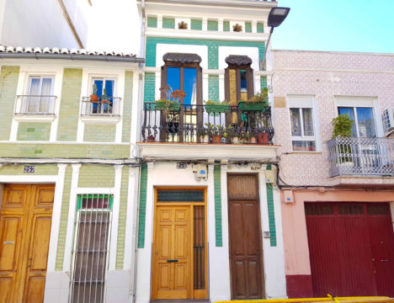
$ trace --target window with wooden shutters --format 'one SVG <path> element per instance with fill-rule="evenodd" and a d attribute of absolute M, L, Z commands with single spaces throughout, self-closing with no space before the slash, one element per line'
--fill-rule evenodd
<path fill-rule="evenodd" d="M 104 302 L 106 273 L 108 259 L 109 239 L 111 216 L 111 212 L 113 197 L 112 195 L 98 194 L 86 194 L 82 195 L 78 195 L 75 238 L 74 243 L 72 273 L 70 299 L 69 301 L 73 303 L 99 303 Z"/>

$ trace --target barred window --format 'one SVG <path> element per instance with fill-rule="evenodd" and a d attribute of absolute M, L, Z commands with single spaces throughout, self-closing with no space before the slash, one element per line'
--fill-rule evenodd
<path fill-rule="evenodd" d="M 86 194 L 82 195 L 78 195 L 77 202 L 76 228 L 74 244 L 70 302 L 77 303 L 81 302 L 86 303 L 99 303 L 104 302 L 104 296 L 106 273 L 108 260 L 109 238 L 111 215 L 113 196 L 101 194 Z"/>

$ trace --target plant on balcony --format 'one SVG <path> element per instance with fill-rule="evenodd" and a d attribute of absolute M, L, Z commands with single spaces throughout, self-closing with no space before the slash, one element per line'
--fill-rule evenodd
<path fill-rule="evenodd" d="M 240 144 L 239 135 L 236 130 L 232 124 L 230 124 L 227 128 L 226 133 L 227 131 L 227 139 L 228 143 L 236 144 Z"/>
<path fill-rule="evenodd" d="M 204 128 L 200 128 L 197 133 L 198 136 L 200 140 L 200 143 L 209 143 L 209 139 L 208 130 Z"/>
<path fill-rule="evenodd" d="M 104 87 L 103 94 L 101 97 L 101 103 L 106 103 L 106 104 L 110 103 L 109 97 L 108 95 L 107 97 L 106 90 Z"/>
<path fill-rule="evenodd" d="M 156 100 L 155 103 L 155 110 L 158 110 L 166 112 L 172 111 L 175 112 L 179 112 L 180 108 L 180 104 L 171 100 L 170 100 L 163 98 L 162 99 Z"/>
<path fill-rule="evenodd" d="M 187 23 L 183 21 L 182 21 L 178 23 L 178 29 L 187 29 L 188 27 Z"/>
<path fill-rule="evenodd" d="M 205 124 L 207 131 L 208 136 L 211 138 L 211 143 L 216 144 L 222 143 L 221 142 L 221 131 L 220 127 L 217 127 L 212 124 L 208 122 L 209 123 L 205 123 Z"/>
<path fill-rule="evenodd" d="M 242 25 L 241 25 L 237 23 L 238 24 L 233 25 L 233 31 L 236 32 L 241 32 L 242 30 Z"/>
<path fill-rule="evenodd" d="M 269 134 L 268 132 L 264 132 L 260 131 L 259 133 L 258 131 L 257 138 L 257 143 L 260 144 L 268 144 L 269 142 Z"/>
<path fill-rule="evenodd" d="M 205 111 L 209 113 L 226 113 L 230 111 L 230 104 L 224 101 L 223 102 L 219 102 L 211 100 L 209 100 L 205 102 Z"/>
<path fill-rule="evenodd" d="M 268 96 L 268 90 L 269 89 L 265 88 L 263 90 L 255 95 L 247 101 L 240 101 L 239 104 L 239 109 L 242 111 L 258 111 L 263 112 L 269 109 Z"/>
<path fill-rule="evenodd" d="M 92 94 L 90 96 L 90 102 L 94 102 L 94 103 L 98 102 L 97 87 L 97 86 L 94 82 L 92 90 Z"/>
<path fill-rule="evenodd" d="M 333 130 L 332 138 L 352 138 L 352 132 L 353 120 L 346 114 L 342 114 L 332 120 Z M 339 158 L 339 163 L 347 163 L 352 162 L 351 154 L 352 152 L 350 144 L 342 143 L 337 146 L 337 150 L 340 154 L 340 156 L 337 160 L 337 162 Z"/>

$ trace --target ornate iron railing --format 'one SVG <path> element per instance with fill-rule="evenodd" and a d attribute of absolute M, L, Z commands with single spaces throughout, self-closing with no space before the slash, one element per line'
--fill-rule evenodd
<path fill-rule="evenodd" d="M 58 97 L 51 95 L 18 95 L 16 99 L 15 114 L 18 115 L 55 115 L 56 98 Z"/>
<path fill-rule="evenodd" d="M 147 142 L 201 143 L 227 144 L 272 144 L 272 139 L 274 134 L 274 130 L 272 126 L 270 109 L 263 112 L 258 110 L 252 111 L 243 111 L 237 106 L 228 106 L 224 113 L 222 108 L 213 106 L 213 108 L 207 105 L 186 105 L 172 104 L 166 108 L 158 107 L 157 103 L 145 103 L 143 112 L 142 141 Z"/>
<path fill-rule="evenodd" d="M 91 97 L 83 97 L 81 104 L 81 116 L 120 116 L 120 109 L 121 97 L 108 97 L 105 99 L 98 98 L 97 100 L 91 100 Z"/>
<path fill-rule="evenodd" d="M 330 177 L 347 175 L 370 176 L 394 176 L 394 139 L 386 138 L 337 138 L 328 141 L 327 144 L 329 151 L 330 172 Z"/>

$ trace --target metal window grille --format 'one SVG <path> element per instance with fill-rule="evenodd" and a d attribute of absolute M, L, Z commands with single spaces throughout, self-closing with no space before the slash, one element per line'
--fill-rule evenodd
<path fill-rule="evenodd" d="M 94 195 L 78 195 L 75 238 L 74 243 L 72 272 L 70 302 L 75 303 L 99 303 L 104 302 L 106 273 L 109 247 L 109 235 L 111 219 L 111 208 L 113 199 L 112 195 L 102 195 L 96 194 Z"/>

